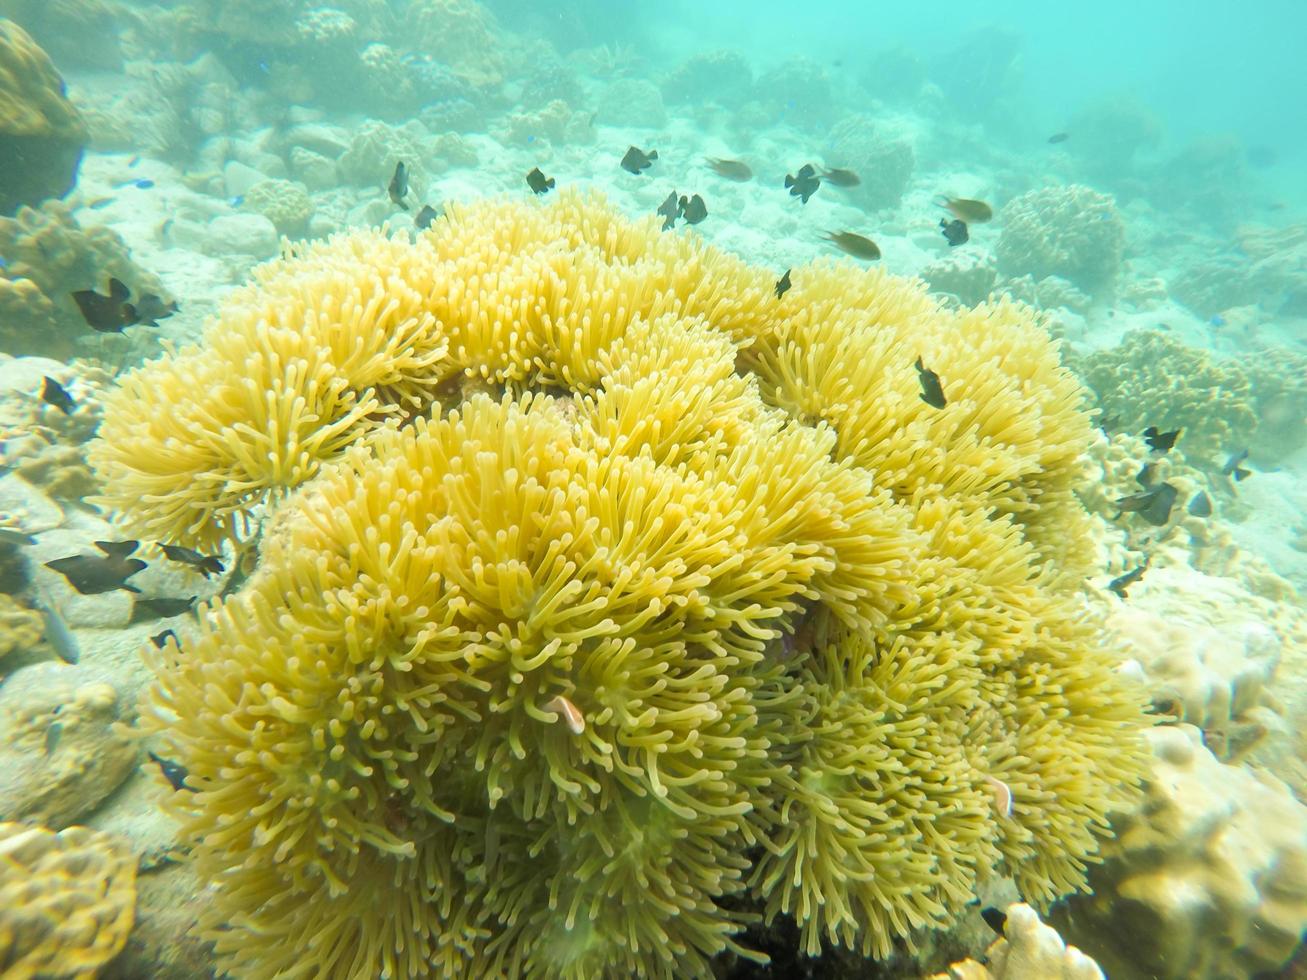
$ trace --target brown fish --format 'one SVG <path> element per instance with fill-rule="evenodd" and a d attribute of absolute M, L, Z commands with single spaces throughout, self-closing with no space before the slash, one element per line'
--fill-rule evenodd
<path fill-rule="evenodd" d="M 877 245 L 866 237 L 846 231 L 836 233 L 827 232 L 823 237 L 845 253 L 862 260 L 869 261 L 874 261 L 881 258 L 881 253 Z"/>
<path fill-rule="evenodd" d="M 753 174 L 748 165 L 741 161 L 728 159 L 707 158 L 706 163 L 711 170 L 719 176 L 733 181 L 744 182 L 752 179 Z"/>
<path fill-rule="evenodd" d="M 969 224 L 985 223 L 991 220 L 993 216 L 992 208 L 986 203 L 978 200 L 968 199 L 944 198 L 940 204 L 957 218 Z"/>
<path fill-rule="evenodd" d="M 838 169 L 823 170 L 822 178 L 837 187 L 848 188 L 859 186 L 861 182 L 859 176 L 850 169 Z"/>

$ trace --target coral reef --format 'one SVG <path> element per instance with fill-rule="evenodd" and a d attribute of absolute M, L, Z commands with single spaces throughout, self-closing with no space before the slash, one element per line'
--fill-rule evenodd
<path fill-rule="evenodd" d="M 1167 282 L 1172 296 L 1204 318 L 1237 307 L 1257 305 L 1268 315 L 1307 316 L 1307 223 L 1283 227 L 1243 225 L 1235 229 L 1233 252 L 1215 259 L 1188 263 L 1181 268 Z"/>
<path fill-rule="evenodd" d="M 243 207 L 266 217 L 272 222 L 280 235 L 294 238 L 304 235 L 314 210 L 314 205 L 305 186 L 297 182 L 277 179 L 267 179 L 253 185 L 244 195 Z"/>
<path fill-rule="evenodd" d="M 165 293 L 157 278 L 135 265 L 120 237 L 110 229 L 98 226 L 83 230 L 62 201 L 47 201 L 38 209 L 23 207 L 14 218 L 0 217 L 0 253 L 7 261 L 0 273 L 0 348 L 11 354 L 39 354 L 51 357 L 69 357 L 93 335 L 71 297 L 73 291 L 85 289 L 105 290 L 108 277 L 120 278 L 136 296 L 143 292 Z"/>
<path fill-rule="evenodd" d="M 915 154 L 911 143 L 905 138 L 887 133 L 885 126 L 867 115 L 852 115 L 839 120 L 830 130 L 826 138 L 825 162 L 827 166 L 849 168 L 859 174 L 862 183 L 849 190 L 850 197 L 864 208 L 874 210 L 897 207 L 911 178 L 915 164 Z"/>
<path fill-rule="evenodd" d="M 59 830 L 81 820 L 122 783 L 136 766 L 137 746 L 117 730 L 118 698 L 112 685 L 91 682 L 76 688 L 40 672 L 41 684 L 31 679 L 39 675 L 29 667 L 7 678 L 0 701 L 0 727 L 7 735 L 0 752 L 0 819 L 36 822 Z"/>
<path fill-rule="evenodd" d="M 753 74 L 748 60 L 739 52 L 726 49 L 717 49 L 692 55 L 670 72 L 662 83 L 663 95 L 667 102 L 674 105 L 695 104 L 710 101 L 728 108 L 738 108 L 753 96 Z"/>
<path fill-rule="evenodd" d="M 1284 966 L 1297 948 L 1307 927 L 1307 810 L 1280 781 L 1266 774 L 1220 763 L 1204 746 L 1198 728 L 1181 725 L 1156 728 L 1147 733 L 1155 755 L 1155 773 L 1146 782 L 1146 798 L 1135 813 L 1114 822 L 1115 839 L 1103 846 L 1108 860 L 1090 873 L 1093 896 L 1074 900 L 1058 921 L 1060 930 L 1094 956 L 1114 980 L 1208 980 L 1265 975 Z"/>
<path fill-rule="evenodd" d="M 341 179 L 355 185 L 385 188 L 398 162 L 404 162 L 410 173 L 410 188 L 416 193 L 419 187 L 425 187 L 425 171 L 423 162 L 428 155 L 429 134 L 421 124 L 412 120 L 397 128 L 376 120 L 368 120 L 356 128 L 350 145 L 337 162 Z"/>
<path fill-rule="evenodd" d="M 509 67 L 503 44 L 500 39 L 501 29 L 490 12 L 474 0 L 417 0 L 408 6 L 406 35 L 411 45 L 432 59 L 450 68 L 456 75 L 478 88 L 487 88 L 501 84 Z"/>
<path fill-rule="evenodd" d="M 121 33 L 125 25 L 124 8 L 111 0 L 0 0 L 0 17 L 6 17 L 21 25 L 48 54 L 57 63 L 66 69 L 79 68 L 103 71 L 118 71 L 122 69 Z"/>
<path fill-rule="evenodd" d="M 985 964 L 972 959 L 953 964 L 947 972 L 933 976 L 927 980 L 1104 980 L 1104 974 L 1095 962 L 1075 947 L 1066 945 L 1055 929 L 1041 922 L 1036 911 L 1024 903 L 1013 903 L 1006 908 L 1002 937 L 995 941 L 987 952 Z"/>
<path fill-rule="evenodd" d="M 39 643 L 44 633 L 41 617 L 38 613 L 19 604 L 10 595 L 0 592 L 0 678 L 3 678 L 5 672 L 4 658 L 13 652 L 27 650 Z M 0 544 L 0 554 L 8 550 L 8 546 Z"/>
<path fill-rule="evenodd" d="M 1042 188 L 1030 191 L 1008 202 L 997 217 L 1002 229 L 995 249 L 1000 271 L 1010 277 L 1029 275 L 1038 281 L 1050 276 L 1058 276 L 1069 281 L 1088 294 L 1097 295 L 1111 290 L 1123 264 L 1125 237 L 1124 225 L 1112 198 L 1083 185 L 1068 185 Z"/>
<path fill-rule="evenodd" d="M 1149 424 L 1164 430 L 1183 428 L 1179 449 L 1195 464 L 1222 464 L 1228 453 L 1246 447 L 1278 457 L 1307 443 L 1307 355 L 1283 348 L 1264 350 L 1234 358 L 1220 357 L 1206 349 L 1187 345 L 1165 331 L 1144 330 L 1128 332 L 1117 347 L 1090 353 L 1071 362 L 1095 394 L 1105 416 L 1118 428 L 1140 433 Z"/>
<path fill-rule="evenodd" d="M 56 834 L 44 828 L 15 823 L 0 823 L 0 963 L 4 963 L 5 975 L 16 980 L 41 977 L 94 977 L 120 951 L 132 927 L 136 894 L 136 861 L 127 846 L 110 835 L 75 826 Z"/>
<path fill-rule="evenodd" d="M 1202 729 L 1205 743 L 1225 762 L 1247 752 L 1268 730 L 1258 711 L 1266 708 L 1271 681 L 1281 658 L 1281 639 L 1250 610 L 1242 612 L 1242 618 L 1217 624 L 1198 622 L 1176 610 L 1155 611 L 1144 598 L 1112 610 L 1107 626 L 1122 653 L 1138 665 L 1158 712 Z M 1148 598 L 1173 582 L 1191 584 L 1192 580 L 1161 567 L 1150 571 Z M 1213 607 L 1215 603 L 1196 603 L 1192 589 L 1185 589 L 1185 606 Z"/>
<path fill-rule="evenodd" d="M 806 57 L 792 57 L 776 65 L 758 76 L 752 95 L 769 121 L 785 123 L 803 131 L 819 133 L 832 123 L 834 101 L 829 77 L 821 63 Z"/>
<path fill-rule="evenodd" d="M 1189 346 L 1166 332 L 1154 330 L 1137 330 L 1127 333 L 1118 347 L 1091 352 L 1071 363 L 1097 398 L 1098 404 L 1115 429 L 1136 433 L 1151 425 L 1163 430 L 1182 429 L 1177 447 L 1191 462 L 1221 465 L 1230 451 L 1249 444 L 1258 426 L 1250 381 L 1240 365 L 1202 348 Z"/>
<path fill-rule="evenodd" d="M 0 216 L 13 215 L 21 206 L 34 206 L 47 199 L 62 197 L 74 186 L 86 136 L 85 125 L 75 107 L 66 99 L 64 83 L 46 54 L 26 32 L 15 23 L 0 16 L 0 157 L 6 161 L 4 179 L 0 186 Z"/>
<path fill-rule="evenodd" d="M 794 270 L 794 288 L 778 303 L 772 273 L 571 191 L 545 206 L 509 201 L 457 207 L 413 242 L 360 230 L 260 268 L 195 344 L 129 373 L 110 399 L 92 457 L 110 503 L 151 537 L 210 547 L 264 515 L 261 564 L 244 588 L 202 617 L 185 650 L 146 651 L 155 677 L 140 723 L 189 773 L 195 790 L 169 797 L 215 903 L 204 921 L 225 967 L 245 975 L 705 976 L 757 909 L 766 918 L 793 915 L 808 953 L 826 942 L 880 956 L 914 931 L 947 924 L 986 875 L 1005 869 L 1031 900 L 1045 902 L 1080 887 L 1102 831 L 1141 773 L 1142 697 L 1119 678 L 1077 596 L 1089 523 L 1072 493 L 1090 431 L 1079 389 L 1026 309 L 1012 305 L 940 311 L 916 283 L 829 261 Z M 942 411 L 921 401 L 914 355 L 940 365 L 951 401 Z"/>
<path fill-rule="evenodd" d="M 1092 102 L 1073 115 L 1067 127 L 1076 137 L 1064 147 L 1084 169 L 1086 177 L 1096 185 L 1126 187 L 1138 183 L 1139 156 L 1160 144 L 1163 128 L 1158 114 L 1132 93 L 1120 92 L 1107 95 Z"/>
<path fill-rule="evenodd" d="M 858 76 L 859 83 L 872 98 L 892 103 L 910 103 L 918 97 L 927 81 L 927 67 L 919 52 L 905 44 L 899 43 L 881 49 L 868 56 Z"/>
<path fill-rule="evenodd" d="M 922 268 L 920 275 L 929 285 L 933 293 L 948 294 L 964 305 L 973 306 L 985 301 L 993 290 L 997 281 L 996 262 L 990 253 L 977 251 L 951 252 Z"/>
<path fill-rule="evenodd" d="M 1047 276 L 1037 281 L 1030 274 L 1004 280 L 1002 292 L 1016 300 L 1027 303 L 1039 309 L 1063 307 L 1082 314 L 1091 306 L 1091 298 L 1069 281 L 1059 276 Z"/>
<path fill-rule="evenodd" d="M 555 100 L 537 110 L 510 114 L 497 134 L 502 141 L 510 145 L 525 146 L 542 139 L 555 144 L 583 144 L 592 142 L 594 134 L 588 114 L 575 112 L 561 100 Z"/>
<path fill-rule="evenodd" d="M 652 83 L 642 79 L 617 79 L 605 88 L 598 102 L 596 122 L 605 125 L 634 126 L 650 128 L 659 128 L 667 124 L 667 115 L 661 92 Z"/>

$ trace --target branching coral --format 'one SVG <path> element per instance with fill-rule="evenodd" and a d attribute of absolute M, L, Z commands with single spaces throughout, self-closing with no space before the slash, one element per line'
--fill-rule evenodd
<path fill-rule="evenodd" d="M 949 314 L 912 283 L 830 262 L 794 270 L 794 288 L 778 303 L 771 273 L 573 193 L 545 207 L 503 202 L 453 208 L 413 244 L 366 231 L 335 238 L 261 270 L 196 345 L 129 374 L 109 405 L 93 457 L 112 503 L 153 537 L 213 545 L 272 502 L 260 568 L 243 590 L 206 614 L 186 650 L 149 653 L 157 677 L 141 721 L 188 770 L 196 790 L 171 799 L 216 898 L 208 927 L 226 967 L 247 976 L 703 976 L 753 914 L 792 913 L 810 949 L 826 940 L 880 955 L 915 929 L 947 923 L 983 876 L 1004 865 L 1038 901 L 1080 888 L 1111 809 L 1127 800 L 1142 767 L 1138 697 L 1117 680 L 1073 594 L 1086 519 L 1071 491 L 1090 430 L 1076 385 L 1026 309 L 1008 304 Z M 938 365 L 950 401 L 942 411 L 923 403 L 912 361 Z"/>
<path fill-rule="evenodd" d="M 1038 281 L 1052 275 L 1062 277 L 1090 294 L 1099 294 L 1110 290 L 1121 269 L 1125 243 L 1125 230 L 1113 198 L 1082 185 L 1047 187 L 1027 192 L 1006 204 L 999 215 L 1002 230 L 995 249 L 1000 271 L 1007 276 L 1029 275 Z"/>
<path fill-rule="evenodd" d="M 1194 463 L 1223 464 L 1227 454 L 1249 443 L 1257 424 L 1249 378 L 1237 363 L 1184 343 L 1158 330 L 1130 331 L 1116 348 L 1089 353 L 1076 366 L 1088 387 L 1095 392 L 1104 414 L 1115 428 L 1139 434 L 1149 425 L 1164 430 L 1179 428 L 1183 431 L 1177 446 Z"/>

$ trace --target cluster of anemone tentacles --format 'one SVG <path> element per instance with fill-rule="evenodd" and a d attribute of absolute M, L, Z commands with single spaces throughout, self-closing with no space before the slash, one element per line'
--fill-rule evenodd
<path fill-rule="evenodd" d="M 214 885 L 208 925 L 225 969 L 237 976 L 701 977 L 758 917 L 793 916 L 809 953 L 831 942 L 881 957 L 919 930 L 947 924 L 987 874 L 1006 872 L 1037 902 L 1080 888 L 1112 808 L 1127 800 L 1142 769 L 1140 704 L 1118 680 L 1076 595 L 1088 531 L 1072 489 L 1090 429 L 1078 388 L 1031 314 L 1013 304 L 944 312 L 913 282 L 828 262 L 792 270 L 793 288 L 778 300 L 773 275 L 646 220 L 630 222 L 596 198 L 564 193 L 550 206 L 499 201 L 452 208 L 414 242 L 361 231 L 309 246 L 260 270 L 199 343 L 135 370 L 109 400 L 93 459 L 110 503 L 149 535 L 205 548 L 264 524 L 259 568 L 239 592 L 203 614 L 196 639 L 150 656 L 156 676 L 141 721 L 188 770 L 195 790 L 171 799 L 199 869 Z M 916 357 L 939 372 L 948 401 L 941 410 L 920 399 Z"/>

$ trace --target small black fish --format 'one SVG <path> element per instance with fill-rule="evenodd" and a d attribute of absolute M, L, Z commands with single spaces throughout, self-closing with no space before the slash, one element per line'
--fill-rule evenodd
<path fill-rule="evenodd" d="M 1135 476 L 1135 480 L 1141 487 L 1148 488 L 1153 484 L 1155 476 L 1156 464 L 1151 462 L 1144 465 Z"/>
<path fill-rule="evenodd" d="M 788 269 L 776 283 L 774 289 L 778 299 L 782 297 L 792 286 L 790 275 L 792 270 Z"/>
<path fill-rule="evenodd" d="M 919 355 L 914 365 L 919 375 L 919 379 L 922 390 L 920 396 L 923 401 L 935 408 L 943 408 L 947 404 L 939 377 L 935 372 L 924 367 L 922 359 Z"/>
<path fill-rule="evenodd" d="M 182 765 L 163 758 L 150 750 L 147 756 L 159 766 L 161 772 L 175 791 L 186 790 L 194 792 L 194 788 L 187 784 L 188 772 Z"/>
<path fill-rule="evenodd" d="M 135 310 L 129 305 L 130 291 L 126 285 L 116 278 L 109 278 L 109 295 L 102 295 L 93 290 L 84 290 L 74 291 L 71 295 L 88 325 L 98 332 L 120 332 L 126 327 L 135 324 Z"/>
<path fill-rule="evenodd" d="M 159 649 L 163 649 L 167 642 L 170 638 L 180 646 L 176 633 L 171 629 L 166 629 L 158 634 L 150 637 L 152 644 Z"/>
<path fill-rule="evenodd" d="M 133 304 L 128 304 L 127 309 L 135 323 L 157 327 L 158 321 L 174 315 L 180 308 L 176 301 L 164 301 L 158 296 L 154 294 L 144 294 Z"/>
<path fill-rule="evenodd" d="M 414 223 L 417 228 L 421 230 L 425 230 L 429 228 L 434 221 L 439 217 L 439 213 L 429 205 L 424 205 L 415 216 Z"/>
<path fill-rule="evenodd" d="M 1114 579 L 1106 587 L 1123 599 L 1127 598 L 1127 589 L 1141 579 L 1149 566 L 1150 559 L 1146 557 L 1143 563 L 1136 568 Z"/>
<path fill-rule="evenodd" d="M 46 562 L 45 566 L 64 575 L 75 590 L 82 594 L 95 595 L 120 589 L 139 594 L 139 589 L 126 583 L 126 579 L 145 568 L 147 563 L 139 559 L 127 557 L 137 548 L 137 542 L 106 542 L 96 541 L 95 545 L 105 553 L 106 557 L 83 555 L 65 557 Z"/>
<path fill-rule="evenodd" d="M 115 199 L 112 197 L 101 197 L 90 202 L 87 206 L 88 208 L 97 210 L 102 209 L 113 203 Z"/>
<path fill-rule="evenodd" d="M 159 546 L 169 560 L 188 565 L 193 567 L 207 579 L 211 573 L 221 574 L 225 569 L 221 561 L 215 556 L 205 556 L 194 550 L 179 546 L 159 543 Z"/>
<path fill-rule="evenodd" d="M 1182 430 L 1178 428 L 1168 432 L 1161 432 L 1154 426 L 1150 426 L 1144 430 L 1143 435 L 1150 448 L 1153 452 L 1166 453 L 1174 446 Z"/>
<path fill-rule="evenodd" d="M 154 597 L 139 597 L 134 604 L 131 621 L 136 622 L 156 618 L 171 618 L 192 611 L 198 597 L 179 598 L 152 596 Z"/>
<path fill-rule="evenodd" d="M 1249 451 L 1245 449 L 1240 452 L 1232 455 L 1228 458 L 1221 471 L 1223 475 L 1230 477 L 1237 482 L 1242 480 L 1251 475 L 1251 471 L 1240 465 L 1249 457 Z"/>
<path fill-rule="evenodd" d="M 1120 420 L 1117 416 L 1100 415 L 1098 427 L 1105 435 L 1109 435 L 1118 428 Z"/>
<path fill-rule="evenodd" d="M 526 182 L 534 194 L 538 195 L 543 194 L 554 188 L 556 183 L 554 178 L 547 178 L 537 166 L 531 170 L 526 176 Z"/>
<path fill-rule="evenodd" d="M 999 909 L 991 906 L 981 910 L 981 917 L 990 928 L 1000 937 L 1004 936 L 1004 931 L 1007 917 L 1005 913 Z"/>
<path fill-rule="evenodd" d="M 680 214 L 680 204 L 677 194 L 674 189 L 655 212 L 664 217 L 664 221 L 660 229 L 664 231 L 674 228 L 676 219 Z"/>
<path fill-rule="evenodd" d="M 1155 526 L 1165 525 L 1169 521 L 1172 508 L 1178 495 L 1177 489 L 1167 481 L 1143 491 L 1117 499 L 1115 503 L 1121 513 L 1130 512 L 1137 513 L 1146 521 Z"/>
<path fill-rule="evenodd" d="M 388 186 L 388 194 L 391 201 L 403 209 L 408 211 L 408 206 L 404 200 L 408 192 L 408 186 L 409 176 L 408 171 L 404 163 L 400 161 L 396 165 L 394 172 Z"/>
<path fill-rule="evenodd" d="M 1203 518 L 1209 517 L 1213 512 L 1213 506 L 1210 498 L 1205 491 L 1201 491 L 1193 497 L 1188 505 L 1187 512 L 1192 516 Z"/>
<path fill-rule="evenodd" d="M 966 223 L 960 219 L 955 218 L 951 221 L 940 219 L 939 226 L 943 235 L 951 247 L 955 247 L 965 243 L 969 240 L 969 232 Z"/>
<path fill-rule="evenodd" d="M 795 175 L 786 175 L 784 186 L 789 189 L 790 195 L 800 197 L 804 205 L 820 186 L 821 180 L 816 174 L 815 168 L 810 164 L 804 164 Z"/>
<path fill-rule="evenodd" d="M 1050 136 L 1047 140 L 1047 144 L 1059 144 L 1065 142 L 1069 139 L 1069 133 L 1065 132 L 1059 132 Z"/>
<path fill-rule="evenodd" d="M 708 215 L 706 205 L 700 195 L 695 194 L 689 198 L 682 196 L 679 200 L 679 206 L 682 216 L 687 223 L 692 225 L 701 222 Z"/>
<path fill-rule="evenodd" d="M 74 399 L 58 382 L 47 376 L 43 376 L 43 384 L 40 398 L 45 402 L 60 409 L 65 415 L 72 414 L 76 406 Z"/>
<path fill-rule="evenodd" d="M 639 175 L 651 166 L 652 162 L 658 159 L 658 154 L 657 150 L 651 150 L 646 153 L 634 146 L 630 146 L 620 162 L 620 166 L 629 173 Z"/>

